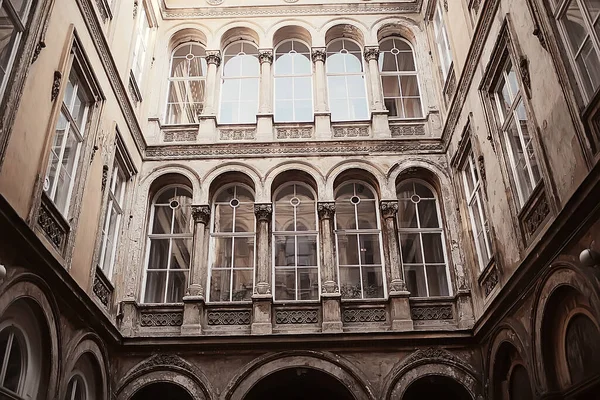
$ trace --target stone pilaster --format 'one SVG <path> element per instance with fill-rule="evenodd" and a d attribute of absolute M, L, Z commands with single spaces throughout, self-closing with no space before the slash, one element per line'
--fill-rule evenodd
<path fill-rule="evenodd" d="M 273 120 L 272 83 L 273 77 L 272 77 L 273 49 L 261 49 L 258 56 L 260 63 L 260 82 L 259 105 L 259 109 L 257 119 L 257 139 L 267 141 L 273 140 Z"/>
<path fill-rule="evenodd" d="M 271 259 L 270 254 L 272 207 L 271 203 L 255 204 L 254 209 L 256 220 L 256 283 L 252 297 L 253 305 L 253 314 L 251 330 L 251 334 L 268 334 L 272 333 L 271 309 L 272 305 L 271 282 Z"/>
<path fill-rule="evenodd" d="M 200 120 L 200 132 L 215 132 L 214 137 L 199 136 L 201 140 L 203 138 L 212 141 L 217 139 L 216 132 L 217 131 L 216 126 L 217 126 L 216 119 L 218 104 L 218 84 L 219 82 L 218 69 L 221 63 L 221 54 L 219 50 L 210 50 L 206 52 L 207 69 L 205 94 L 204 101 L 204 106 Z"/>
<path fill-rule="evenodd" d="M 314 64 L 315 92 L 315 130 L 317 139 L 327 139 L 331 138 L 331 124 L 327 93 L 327 80 L 325 68 L 326 50 L 325 48 L 312 48 L 311 55 Z"/>
<path fill-rule="evenodd" d="M 410 293 L 407 291 L 402 272 L 402 264 L 397 229 L 398 200 L 384 200 L 380 202 L 380 211 L 383 222 L 383 234 L 385 246 L 385 263 L 390 266 L 391 281 L 389 287 L 389 295 L 391 308 L 392 326 L 392 330 L 413 330 L 413 323 L 411 318 L 409 298 Z"/>
<path fill-rule="evenodd" d="M 387 116 L 387 109 L 385 111 L 383 91 L 379 67 L 379 58 L 380 52 L 378 46 L 367 46 L 364 51 L 364 58 L 367 64 L 368 83 L 371 89 L 371 100 L 370 104 L 372 117 L 372 126 L 374 137 L 391 137 L 391 132 L 389 128 Z"/>
<path fill-rule="evenodd" d="M 317 208 L 319 219 L 319 236 L 321 253 L 320 255 L 321 267 L 322 291 L 321 295 L 323 316 L 322 329 L 323 332 L 342 332 L 341 309 L 340 303 L 341 299 L 336 274 L 335 239 L 334 226 L 335 202 L 319 202 Z"/>

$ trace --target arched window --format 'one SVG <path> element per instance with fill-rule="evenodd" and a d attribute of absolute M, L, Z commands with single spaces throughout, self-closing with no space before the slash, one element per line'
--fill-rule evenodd
<path fill-rule="evenodd" d="M 423 116 L 420 88 L 416 65 L 412 47 L 406 40 L 398 38 L 389 38 L 382 41 L 380 45 L 379 67 L 381 72 L 382 85 L 384 93 L 384 101 L 390 117 L 407 118 L 422 118 Z"/>
<path fill-rule="evenodd" d="M 398 228 L 400 239 L 404 276 L 408 289 L 413 297 L 448 296 L 450 292 L 441 216 L 436 195 L 432 189 L 424 182 L 411 180 L 402 182 L 397 189 L 397 194 L 399 202 L 398 221 Z"/>
<path fill-rule="evenodd" d="M 319 285 L 318 238 L 315 195 L 306 185 L 291 183 L 282 187 L 275 193 L 273 226 L 274 260 L 274 300 L 317 300 L 319 296 Z"/>
<path fill-rule="evenodd" d="M 228 124 L 251 123 L 256 122 L 256 115 L 258 111 L 259 88 L 260 74 L 260 64 L 258 58 L 258 49 L 253 43 L 245 41 L 241 41 L 232 44 L 227 47 L 224 52 L 224 63 L 222 77 L 221 108 L 219 119 L 220 123 Z"/>
<path fill-rule="evenodd" d="M 11 398 L 20 395 L 25 378 L 26 371 L 27 349 L 24 343 L 22 333 L 14 327 L 11 326 L 4 329 L 0 332 L 0 357 L 1 362 L 0 367 L 0 398 L 4 398 L 3 394 Z"/>
<path fill-rule="evenodd" d="M 144 303 L 170 303 L 181 302 L 186 289 L 187 278 L 190 267 L 192 249 L 193 223 L 191 212 L 192 193 L 187 188 L 180 186 L 168 186 L 157 193 L 153 200 L 148 234 L 145 288 L 143 298 Z"/>
<path fill-rule="evenodd" d="M 335 218 L 339 280 L 342 299 L 384 298 L 382 253 L 381 242 L 381 235 L 375 193 L 369 186 L 361 182 L 354 183 L 346 183 L 337 190 L 335 202 L 336 206 Z"/>
<path fill-rule="evenodd" d="M 65 395 L 65 400 L 88 400 L 88 389 L 87 384 L 84 377 L 79 373 L 75 373 L 69 381 L 66 394 Z"/>
<path fill-rule="evenodd" d="M 600 343 L 598 339 L 600 336 L 600 332 L 596 324 L 587 316 L 583 314 L 577 314 L 569 320 L 564 344 L 565 348 L 567 364 L 571 380 L 571 384 L 576 384 L 582 381 L 600 371 Z"/>
<path fill-rule="evenodd" d="M 521 364 L 516 364 L 513 368 L 510 374 L 509 389 L 509 400 L 531 400 L 533 399 L 531 386 L 528 373 L 525 367 Z"/>
<path fill-rule="evenodd" d="M 211 253 L 210 294 L 209 300 L 225 302 L 234 301 L 250 301 L 253 292 L 254 280 L 255 248 L 255 230 L 254 195 L 249 187 L 239 184 L 222 189 L 216 196 L 213 206 L 211 230 Z"/>
<path fill-rule="evenodd" d="M 364 70 L 363 68 L 361 47 L 353 41 L 348 39 L 336 39 L 327 45 L 327 51 L 326 68 L 330 111 L 331 111 L 331 121 L 344 121 L 367 120 L 369 116 L 367 101 Z"/>
<path fill-rule="evenodd" d="M 207 64 L 205 58 L 206 53 L 204 48 L 198 43 L 193 42 L 180 45 L 172 52 L 169 80 L 169 84 L 165 124 L 178 124 L 199 123 L 199 117 L 202 112 L 204 102 L 206 79 Z"/>
<path fill-rule="evenodd" d="M 290 39 L 279 44 L 275 50 L 274 77 L 274 86 L 275 90 L 274 103 L 275 107 L 274 118 L 275 122 L 307 122 L 313 120 L 312 66 L 309 46 L 295 39 Z"/>

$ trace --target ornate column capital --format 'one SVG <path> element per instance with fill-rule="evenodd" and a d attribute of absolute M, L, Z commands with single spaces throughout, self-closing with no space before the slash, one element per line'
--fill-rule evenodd
<path fill-rule="evenodd" d="M 209 64 L 213 64 L 219 67 L 221 62 L 221 54 L 219 50 L 207 50 L 206 53 L 205 59 L 208 65 Z"/>
<path fill-rule="evenodd" d="M 265 203 L 261 204 L 255 204 L 254 206 L 254 210 L 256 217 L 258 221 L 264 221 L 268 222 L 271 221 L 272 213 L 272 204 L 270 203 Z"/>
<path fill-rule="evenodd" d="M 265 63 L 272 64 L 273 62 L 273 50 L 271 49 L 262 49 L 258 51 L 260 52 L 259 53 L 258 57 L 261 64 Z"/>
<path fill-rule="evenodd" d="M 210 221 L 211 209 L 209 205 L 192 205 L 192 216 L 195 222 L 196 223 L 200 223 L 206 225 L 208 225 L 209 221 Z"/>
<path fill-rule="evenodd" d="M 398 201 L 396 200 L 382 200 L 380 203 L 380 208 L 381 214 L 384 219 L 393 218 L 395 218 L 398 211 Z"/>
<path fill-rule="evenodd" d="M 335 213 L 336 207 L 335 202 L 318 202 L 317 207 L 318 215 L 320 220 L 325 219 L 332 219 Z"/>
<path fill-rule="evenodd" d="M 311 56 L 313 63 L 320 62 L 325 62 L 326 56 L 326 48 L 312 48 L 311 51 Z"/>
<path fill-rule="evenodd" d="M 370 47 L 365 47 L 364 52 L 364 57 L 367 62 L 373 60 L 377 61 L 379 58 L 380 51 L 378 46 L 368 46 Z"/>

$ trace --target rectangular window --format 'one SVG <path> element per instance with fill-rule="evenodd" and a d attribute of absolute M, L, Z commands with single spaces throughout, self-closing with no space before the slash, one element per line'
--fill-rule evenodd
<path fill-rule="evenodd" d="M 442 1 L 437 1 L 433 19 L 434 35 L 434 39 L 437 46 L 440 65 L 444 82 L 447 78 L 452 64 L 452 57 L 447 30 L 444 23 L 442 5 Z"/>
<path fill-rule="evenodd" d="M 495 106 L 495 112 L 501 131 L 501 140 L 506 153 L 509 170 L 513 183 L 516 187 L 519 210 L 523 207 L 529 198 L 537 184 L 541 181 L 541 177 L 533 145 L 533 140 L 528 127 L 528 120 L 521 88 L 510 57 L 506 57 L 497 82 L 491 94 L 492 100 Z"/>
<path fill-rule="evenodd" d="M 17 55 L 17 51 L 23 34 L 27 27 L 28 17 L 31 4 L 31 1 L 17 0 L 0 0 L 0 100 L 2 97 L 6 86 L 9 79 L 8 78 Z"/>
<path fill-rule="evenodd" d="M 140 9 L 136 34 L 132 68 L 132 73 L 139 88 L 141 87 L 143 71 L 150 33 L 150 27 L 146 9 L 142 6 Z"/>
<path fill-rule="evenodd" d="M 89 90 L 85 85 L 85 81 L 77 68 L 73 67 L 70 71 L 63 98 L 50 154 L 50 159 L 44 182 L 44 191 L 60 212 L 66 217 L 68 213 L 70 201 L 74 186 L 83 142 L 86 136 L 86 132 L 88 116 L 88 111 L 92 102 Z"/>
<path fill-rule="evenodd" d="M 480 269 L 482 270 L 486 267 L 490 260 L 492 255 L 488 221 L 484 207 L 482 196 L 482 188 L 481 179 L 472 148 L 468 153 L 462 168 L 463 183 L 472 231 Z"/>

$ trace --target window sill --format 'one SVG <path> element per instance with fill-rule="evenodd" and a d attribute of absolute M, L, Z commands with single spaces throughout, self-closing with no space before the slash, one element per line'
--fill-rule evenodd
<path fill-rule="evenodd" d="M 41 197 L 41 201 L 38 212 L 37 224 L 44 234 L 45 237 L 62 256 L 64 253 L 69 232 L 70 232 L 70 225 L 54 204 L 46 194 L 42 192 Z"/>
<path fill-rule="evenodd" d="M 135 106 L 136 106 L 143 100 L 138 82 L 137 82 L 132 70 L 130 70 L 128 87 L 130 96 L 132 101 L 133 101 Z"/>

